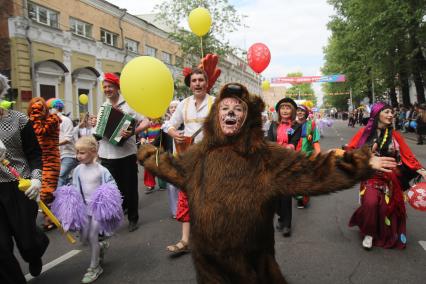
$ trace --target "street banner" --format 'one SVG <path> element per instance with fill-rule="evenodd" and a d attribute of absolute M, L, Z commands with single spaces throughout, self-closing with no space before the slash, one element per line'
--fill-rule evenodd
<path fill-rule="evenodd" d="M 341 74 L 333 74 L 335 75 L 319 76 L 314 76 L 292 77 L 275 77 L 271 78 L 271 84 L 286 84 L 284 83 L 293 84 L 314 83 L 320 82 L 319 83 L 329 82 L 333 83 L 334 82 L 343 82 L 347 81 L 345 75 Z"/>

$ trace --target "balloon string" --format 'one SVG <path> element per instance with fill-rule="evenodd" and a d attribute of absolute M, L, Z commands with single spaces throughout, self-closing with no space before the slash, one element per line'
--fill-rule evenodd
<path fill-rule="evenodd" d="M 261 81 L 261 78 L 259 72 L 258 74 L 259 77 L 258 82 L 258 87 L 260 91 L 260 97 L 262 97 Z"/>
<path fill-rule="evenodd" d="M 201 50 L 201 58 L 204 58 L 203 51 L 203 43 L 202 36 L 200 36 Z"/>

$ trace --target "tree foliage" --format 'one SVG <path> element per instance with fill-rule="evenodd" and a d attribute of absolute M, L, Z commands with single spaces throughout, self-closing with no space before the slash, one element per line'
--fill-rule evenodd
<path fill-rule="evenodd" d="M 384 95 L 392 104 L 396 104 L 396 89 L 401 90 L 404 104 L 409 104 L 408 83 L 411 78 L 415 84 L 418 96 L 416 101 L 425 102 L 424 88 L 426 76 L 426 62 L 425 57 L 426 45 L 426 26 L 423 20 L 426 10 L 426 0 L 387 0 L 381 1 L 359 0 L 327 0 L 335 9 L 336 13 L 327 24 L 332 33 L 327 46 L 324 48 L 325 62 L 322 72 L 326 74 L 341 73 L 346 75 L 348 82 L 341 84 L 324 84 L 324 93 L 348 92 L 352 88 L 355 103 L 366 96 L 373 100 L 373 91 L 376 98 Z M 332 103 L 342 100 L 339 98 L 325 98 L 325 102 Z"/>
<path fill-rule="evenodd" d="M 303 99 L 313 101 L 315 104 L 316 100 L 315 93 L 312 87 L 312 83 L 305 83 L 301 84 L 298 84 L 294 85 L 288 89 L 287 88 L 286 94 L 291 96 L 292 98 L 297 99 Z M 293 72 L 295 73 L 291 73 L 287 74 L 287 77 L 302 77 L 304 73 L 298 72 Z"/>
<path fill-rule="evenodd" d="M 192 10 L 199 7 L 203 7 L 209 10 L 212 19 L 212 23 L 210 31 L 207 35 L 203 36 L 203 54 L 214 53 L 223 56 L 230 54 L 235 50 L 225 37 L 228 33 L 232 33 L 242 26 L 243 15 L 238 14 L 235 8 L 225 0 L 166 0 L 161 4 L 156 6 L 155 9 L 158 13 L 157 19 L 163 22 L 172 29 L 170 37 L 179 43 L 184 61 L 196 65 L 201 57 L 200 38 L 189 31 L 182 29 L 182 23 L 187 21 L 189 15 Z"/>

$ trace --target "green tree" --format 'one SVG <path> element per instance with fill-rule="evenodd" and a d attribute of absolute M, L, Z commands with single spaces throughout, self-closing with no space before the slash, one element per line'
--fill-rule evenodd
<path fill-rule="evenodd" d="M 235 50 L 225 38 L 226 35 L 235 31 L 243 25 L 242 23 L 244 16 L 237 13 L 236 9 L 226 0 L 166 0 L 161 4 L 156 6 L 155 9 L 158 13 L 157 19 L 163 22 L 172 29 L 170 37 L 179 43 L 184 61 L 191 64 L 198 64 L 201 57 L 200 38 L 189 31 L 183 29 L 181 24 L 188 19 L 190 13 L 194 8 L 203 7 L 209 10 L 212 19 L 212 23 L 210 31 L 207 35 L 203 36 L 203 54 L 214 53 L 220 56 L 225 56 L 235 51 Z"/>
<path fill-rule="evenodd" d="M 329 0 L 328 2 L 335 8 L 336 14 L 329 23 L 328 27 L 332 33 L 327 46 L 324 50 L 325 58 L 325 64 L 323 68 L 323 73 L 345 73 L 349 82 L 340 86 L 328 84 L 327 89 L 332 92 L 342 87 L 347 89 L 352 88 L 355 100 L 368 96 L 372 100 L 373 90 L 376 98 L 386 93 L 392 103 L 396 105 L 396 88 L 400 88 L 402 92 L 404 105 L 410 103 L 409 99 L 408 84 L 409 79 L 413 78 L 417 90 L 419 103 L 424 101 L 424 93 L 426 62 L 424 58 L 426 27 L 422 21 L 426 10 L 426 0 L 392 0 L 380 1 L 358 0 Z"/>
<path fill-rule="evenodd" d="M 316 101 L 315 93 L 314 91 L 311 83 L 304 83 L 302 84 L 298 84 L 294 85 L 287 90 L 286 94 L 290 96 L 294 99 L 303 99 L 313 101 L 315 105 Z M 302 77 L 304 73 L 298 72 L 293 72 L 295 73 L 291 73 L 287 74 L 287 77 Z"/>

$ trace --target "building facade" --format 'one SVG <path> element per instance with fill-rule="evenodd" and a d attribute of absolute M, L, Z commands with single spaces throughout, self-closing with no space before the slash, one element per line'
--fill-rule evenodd
<path fill-rule="evenodd" d="M 65 104 L 65 112 L 71 112 L 71 118 L 78 118 L 81 113 L 95 113 L 104 100 L 100 84 L 103 72 L 120 72 L 126 63 L 135 57 L 142 55 L 153 56 L 161 60 L 168 66 L 176 80 L 182 80 L 181 70 L 179 44 L 171 40 L 166 32 L 147 21 L 128 13 L 124 10 L 104 0 L 80 0 L 72 1 L 50 0 L 17 1 L 9 0 L 0 0 L 1 9 L 0 14 L 0 72 L 10 76 L 12 89 L 9 97 L 17 102 L 16 109 L 25 111 L 32 97 L 40 96 L 46 99 L 54 97 L 62 99 Z M 259 94 L 257 79 L 253 72 L 236 72 L 240 69 L 233 67 L 235 63 L 246 65 L 243 60 L 234 58 L 222 63 L 222 70 L 228 67 L 235 71 L 233 76 L 228 75 L 228 69 L 224 72 L 226 77 L 225 81 L 241 81 L 249 85 L 251 91 Z M 78 99 L 81 94 L 89 95 L 88 105 L 81 105 Z"/>

